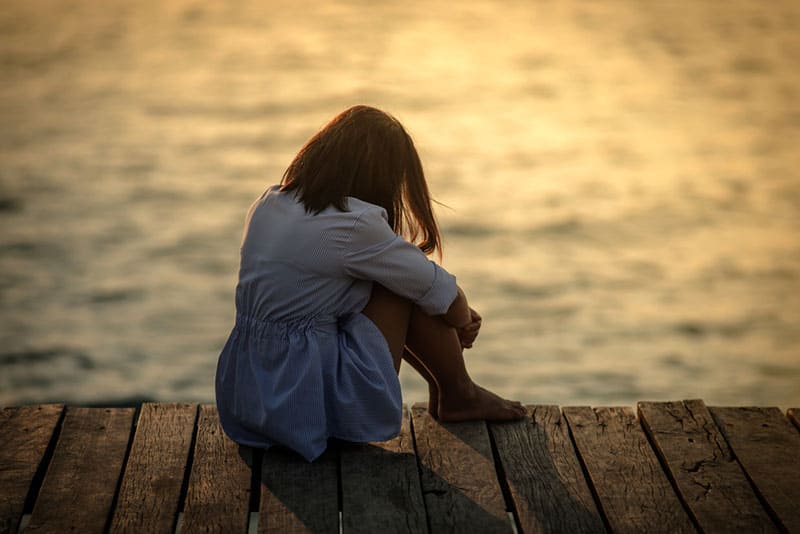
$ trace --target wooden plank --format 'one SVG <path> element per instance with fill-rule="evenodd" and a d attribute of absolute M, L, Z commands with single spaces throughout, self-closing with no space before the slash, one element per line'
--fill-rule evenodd
<path fill-rule="evenodd" d="M 181 488 L 185 475 L 197 413 L 197 404 L 163 404 L 143 403 L 141 409 L 135 435 L 126 466 L 111 527 L 112 532 L 142 532 L 171 534 L 174 530 L 178 515 Z"/>
<path fill-rule="evenodd" d="M 498 481 L 487 428 L 485 422 L 440 423 L 431 417 L 425 404 L 415 404 L 412 409 L 413 424 L 421 474 L 422 490 L 428 513 L 431 532 L 510 532 L 511 528 L 501 488 Z"/>
<path fill-rule="evenodd" d="M 0 413 L 0 533 L 16 533 L 23 514 L 25 502 L 58 422 L 63 411 L 63 405 L 36 405 L 4 408 Z"/>
<path fill-rule="evenodd" d="M 558 533 L 562 532 L 581 533 L 607 532 L 592 496 L 569 435 L 566 422 L 557 406 L 526 406 L 528 414 L 525 420 L 505 423 L 491 423 L 489 427 L 494 439 L 521 529 L 526 533 Z"/>
<path fill-rule="evenodd" d="M 563 411 L 568 422 L 578 450 L 609 524 L 613 532 L 658 532 L 671 533 L 696 531 L 669 482 L 634 415 L 630 408 L 608 408 L 566 407 Z"/>
<path fill-rule="evenodd" d="M 800 408 L 790 408 L 787 412 L 787 417 L 793 422 L 796 427 L 800 430 Z"/>
<path fill-rule="evenodd" d="M 800 451 L 800 435 L 778 408 L 733 408 L 711 407 L 711 412 L 725 436 L 739 462 L 772 512 L 789 532 L 800 532 L 800 463 L 797 458 Z"/>
<path fill-rule="evenodd" d="M 301 533 L 305 532 L 338 533 L 339 524 L 338 503 L 338 452 L 332 447 L 312 463 L 292 452 L 276 448 L 264 452 L 261 471 L 260 514 L 257 530 L 262 533 Z"/>
<path fill-rule="evenodd" d="M 202 405 L 199 412 L 197 434 L 181 532 L 184 534 L 198 532 L 210 533 L 247 532 L 249 517 L 249 508 L 251 493 L 251 473 L 254 451 L 248 447 L 241 447 L 226 436 L 221 428 L 216 407 L 212 405 Z"/>
<path fill-rule="evenodd" d="M 64 532 L 68 531 L 86 533 L 103 532 L 108 521 L 128 446 L 135 408 L 99 408 L 67 407 L 57 444 L 25 532 Z"/>
<path fill-rule="evenodd" d="M 365 444 L 342 443 L 340 452 L 342 497 L 342 520 L 344 532 L 399 532 L 418 533 L 427 531 L 425 512 L 407 408 L 403 406 L 403 421 L 400 435 L 388 441 Z"/>
<path fill-rule="evenodd" d="M 713 532 L 778 532 L 761 504 L 702 400 L 688 400 L 671 402 L 639 402 L 638 407 L 639 416 L 663 463 L 669 468 L 671 475 L 687 506 L 703 530 Z"/>

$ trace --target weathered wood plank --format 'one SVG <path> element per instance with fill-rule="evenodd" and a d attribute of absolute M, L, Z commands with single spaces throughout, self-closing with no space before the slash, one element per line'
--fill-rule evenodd
<path fill-rule="evenodd" d="M 254 451 L 247 447 L 241 447 L 226 436 L 221 428 L 216 407 L 212 405 L 202 405 L 199 411 L 196 440 L 181 532 L 187 534 L 197 532 L 212 533 L 247 532 L 251 491 L 251 470 Z"/>
<path fill-rule="evenodd" d="M 800 435 L 778 408 L 742 408 L 712 407 L 710 410 L 740 463 L 773 513 L 789 532 L 800 532 L 800 463 L 797 458 L 800 451 Z"/>
<path fill-rule="evenodd" d="M 485 422 L 439 423 L 429 414 L 425 404 L 415 404 L 412 409 L 413 424 L 421 474 L 422 488 L 432 532 L 510 532 L 511 527 L 506 510 L 501 488 L 498 481 L 487 428 Z"/>
<path fill-rule="evenodd" d="M 365 444 L 342 443 L 340 450 L 342 497 L 342 520 L 344 532 L 399 532 L 418 533 L 427 531 L 424 505 L 407 409 L 403 407 L 403 421 L 400 435 L 388 441 Z"/>
<path fill-rule="evenodd" d="M 338 451 L 332 447 L 311 464 L 295 453 L 274 448 L 264 453 L 262 462 L 260 504 L 260 513 L 258 528 L 259 533 L 337 533 L 339 526 L 338 501 Z"/>
<path fill-rule="evenodd" d="M 702 400 L 689 400 L 670 402 L 640 402 L 638 406 L 639 416 L 663 463 L 668 466 L 673 479 L 687 506 L 703 530 L 710 532 L 777 532 L 777 529 L 761 504 Z"/>
<path fill-rule="evenodd" d="M 95 408 L 67 407 L 57 444 L 25 532 L 79 532 L 84 533 L 103 532 L 108 520 L 127 451 L 135 408 Z"/>
<path fill-rule="evenodd" d="M 793 422 L 796 427 L 800 430 L 800 408 L 790 408 L 787 412 L 788 418 Z"/>
<path fill-rule="evenodd" d="M 171 534 L 174 530 L 179 508 L 181 488 L 185 475 L 197 413 L 197 404 L 163 404 L 143 403 L 141 409 L 133 442 L 126 466 L 112 522 L 111 532 L 142 532 Z"/>
<path fill-rule="evenodd" d="M 528 414 L 525 420 L 505 423 L 491 423 L 489 427 L 494 439 L 522 531 L 526 533 L 585 533 L 606 532 L 603 521 L 594 501 L 569 436 L 566 422 L 557 406 L 526 406 Z"/>
<path fill-rule="evenodd" d="M 29 406 L 3 408 L 0 412 L 0 533 L 16 533 L 22 516 L 26 498 L 63 411 L 63 405 L 35 405 Z"/>
<path fill-rule="evenodd" d="M 577 447 L 609 524 L 613 532 L 660 532 L 671 533 L 696 531 L 670 484 L 633 413 L 630 408 L 609 408 L 565 407 L 563 412 L 568 422 Z"/>

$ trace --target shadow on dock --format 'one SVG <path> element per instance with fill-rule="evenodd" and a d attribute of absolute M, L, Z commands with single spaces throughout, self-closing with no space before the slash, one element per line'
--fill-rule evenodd
<path fill-rule="evenodd" d="M 44 530 L 165 532 L 282 532 L 587 532 L 693 532 L 697 531 L 800 532 L 800 466 L 795 459 L 800 446 L 800 409 L 706 407 L 702 400 L 640 403 L 637 412 L 629 408 L 529 406 L 527 419 L 509 423 L 438 423 L 421 404 L 405 411 L 401 434 L 387 442 L 364 444 L 336 442 L 313 464 L 286 450 L 261 451 L 239 446 L 223 435 L 215 406 L 183 403 L 146 403 L 137 408 L 46 405 L 2 408 L 0 419 L 0 532 L 19 532 Z"/>

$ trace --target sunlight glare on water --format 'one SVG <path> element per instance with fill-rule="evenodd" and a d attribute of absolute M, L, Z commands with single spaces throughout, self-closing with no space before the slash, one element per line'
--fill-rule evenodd
<path fill-rule="evenodd" d="M 52 401 L 212 400 L 216 358 L 232 324 L 239 240 L 247 206 L 277 180 L 303 142 L 336 113 L 355 103 L 373 104 L 395 114 L 411 131 L 423 159 L 445 238 L 444 262 L 485 318 L 480 338 L 465 357 L 473 378 L 501 394 L 535 404 L 632 404 L 637 400 L 704 398 L 708 403 L 796 405 L 800 402 L 800 105 L 800 5 L 795 2 L 712 2 L 508 2 L 470 1 L 459 4 L 336 2 L 317 3 L 236 1 L 221 3 L 186 1 L 120 3 L 9 1 L 0 14 L 0 296 L 0 404 Z M 405 369 L 401 374 L 406 402 L 425 400 L 424 382 Z"/>

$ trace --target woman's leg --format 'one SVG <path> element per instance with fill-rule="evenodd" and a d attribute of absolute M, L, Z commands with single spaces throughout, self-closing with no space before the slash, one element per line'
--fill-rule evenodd
<path fill-rule="evenodd" d="M 456 421 L 481 419 L 500 420 L 518 419 L 525 416 L 525 411 L 520 403 L 504 399 L 474 383 L 467 372 L 463 357 L 463 351 L 455 329 L 447 324 L 439 317 L 429 316 L 417 307 L 413 307 L 406 342 L 408 347 L 434 378 L 438 387 L 438 417 L 445 421 Z"/>
<path fill-rule="evenodd" d="M 434 399 L 438 395 L 436 406 L 429 404 L 430 413 L 447 421 L 483 419 L 501 420 L 522 418 L 525 414 L 521 404 L 503 399 L 473 383 L 465 368 L 461 346 L 455 330 L 440 318 L 427 315 L 407 300 L 392 293 L 378 284 L 374 284 L 371 297 L 363 313 L 375 323 L 386 339 L 394 361 L 395 369 L 399 371 L 401 359 L 405 358 L 429 382 Z"/>
<path fill-rule="evenodd" d="M 362 312 L 366 316 L 376 325 L 383 334 L 389 346 L 395 369 L 398 373 L 403 355 L 413 304 L 409 301 L 391 292 L 379 284 L 373 284 L 370 300 Z"/>
<path fill-rule="evenodd" d="M 398 373 L 402 359 L 404 359 L 428 382 L 429 394 L 428 410 L 434 417 L 438 419 L 438 388 L 434 378 L 414 354 L 409 351 L 405 344 L 412 309 L 413 305 L 407 300 L 400 297 L 379 285 L 375 284 L 369 301 L 362 313 L 372 320 L 378 327 L 384 335 L 390 348 L 395 369 Z"/>
<path fill-rule="evenodd" d="M 433 376 L 416 355 L 406 346 L 403 356 L 403 359 L 417 371 L 427 383 L 429 392 L 428 411 L 434 418 L 438 419 L 438 411 L 439 393 L 438 386 Z"/>

